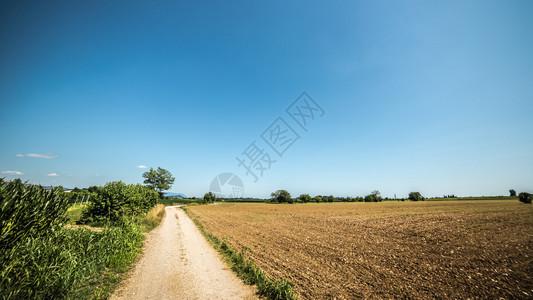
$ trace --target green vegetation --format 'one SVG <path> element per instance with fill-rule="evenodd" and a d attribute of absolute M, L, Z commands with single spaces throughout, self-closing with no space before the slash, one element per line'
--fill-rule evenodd
<path fill-rule="evenodd" d="M 238 253 L 229 246 L 226 242 L 222 241 L 215 236 L 207 232 L 203 226 L 195 216 L 190 214 L 186 207 L 181 207 L 193 221 L 201 232 L 212 245 L 223 255 L 225 259 L 231 267 L 244 282 L 248 284 L 253 284 L 257 285 L 260 295 L 269 299 L 274 299 L 278 300 L 287 299 L 297 299 L 296 295 L 294 291 L 292 283 L 284 279 L 280 279 L 274 280 L 268 277 L 260 268 L 256 267 L 254 262 L 252 259 L 248 259 L 243 252 Z"/>
<path fill-rule="evenodd" d="M 519 195 L 519 201 L 524 203 L 531 204 L 532 202 L 532 195 L 526 192 L 521 192 Z"/>
<path fill-rule="evenodd" d="M 383 200 L 381 196 L 379 191 L 377 190 L 373 190 L 372 193 L 364 197 L 364 202 L 380 202 Z"/>
<path fill-rule="evenodd" d="M 144 183 L 146 186 L 158 192 L 161 198 L 163 198 L 163 191 L 170 189 L 175 179 L 169 171 L 162 168 L 158 166 L 157 171 L 150 167 L 150 170 L 142 174 L 143 178 L 145 178 Z"/>
<path fill-rule="evenodd" d="M 418 192 L 410 192 L 409 195 L 409 200 L 414 201 L 423 201 L 426 199 Z"/>
<path fill-rule="evenodd" d="M 302 194 L 299 196 L 299 200 L 304 203 L 310 202 L 311 200 L 311 198 L 309 194 Z"/>
<path fill-rule="evenodd" d="M 68 209 L 66 214 L 68 219 L 67 224 L 69 224 L 73 225 L 79 223 L 80 220 L 84 209 L 85 209 L 87 205 L 85 204 L 81 205 L 78 205 L 72 206 Z"/>
<path fill-rule="evenodd" d="M 157 192 L 140 184 L 134 185 L 130 184 L 126 184 L 120 181 L 107 183 L 105 186 L 98 188 L 90 203 L 83 212 L 80 223 L 87 224 L 91 223 L 114 222 L 118 220 L 121 216 L 132 216 L 146 213 L 157 204 L 158 196 Z"/>
<path fill-rule="evenodd" d="M 278 190 L 270 194 L 272 198 L 271 200 L 272 202 L 283 203 L 292 203 L 294 202 L 289 192 L 285 190 Z"/>
<path fill-rule="evenodd" d="M 203 200 L 204 203 L 214 203 L 217 199 L 215 195 L 211 192 L 209 192 L 205 194 Z"/>
<path fill-rule="evenodd" d="M 516 197 L 517 195 L 515 190 L 514 189 L 510 189 L 509 192 L 511 197 Z"/>
<path fill-rule="evenodd" d="M 124 215 L 120 216 L 113 222 L 105 222 L 105 227 L 92 230 L 67 228 L 62 226 L 68 222 L 68 217 L 79 218 L 82 207 L 71 208 L 67 214 L 70 197 L 59 189 L 46 190 L 39 186 L 25 184 L 19 180 L 5 182 L 0 179 L 0 254 L 0 299 L 68 299 L 106 298 L 134 261 L 141 250 L 143 238 L 143 230 L 149 230 L 159 223 L 164 213 L 164 206 L 150 210 L 147 214 L 137 213 L 132 219 Z M 118 199 L 122 195 L 118 189 L 118 195 L 109 194 L 110 199 Z"/>

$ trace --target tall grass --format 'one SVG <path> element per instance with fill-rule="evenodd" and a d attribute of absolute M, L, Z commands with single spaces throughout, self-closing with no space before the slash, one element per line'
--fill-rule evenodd
<path fill-rule="evenodd" d="M 165 205 L 163 204 L 158 204 L 158 205 L 152 208 L 142 219 L 141 224 L 143 224 L 147 230 L 150 230 L 158 226 L 165 215 Z"/>
<path fill-rule="evenodd" d="M 105 298 L 110 294 L 121 277 L 121 273 L 129 269 L 142 249 L 143 232 L 158 225 L 164 213 L 164 207 L 160 206 L 153 208 L 142 219 L 139 213 L 135 218 L 121 217 L 115 222 L 108 222 L 103 231 L 97 232 L 85 229 L 69 229 L 62 227 L 67 221 L 66 212 L 69 205 L 68 198 L 58 190 L 45 190 L 39 186 L 27 185 L 19 181 L 6 182 L 0 180 L 0 299 L 72 299 Z"/>

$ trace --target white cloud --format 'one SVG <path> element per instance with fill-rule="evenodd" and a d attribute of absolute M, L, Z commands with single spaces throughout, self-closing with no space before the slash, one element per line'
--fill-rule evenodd
<path fill-rule="evenodd" d="M 97 177 L 101 176 L 101 174 L 96 174 Z"/>
<path fill-rule="evenodd" d="M 148 167 L 144 165 L 140 165 L 138 166 L 136 167 L 138 168 L 145 169 L 149 168 Z"/>
<path fill-rule="evenodd" d="M 3 171 L 2 174 L 17 175 L 23 175 L 24 173 L 17 171 Z"/>
<path fill-rule="evenodd" d="M 54 176 L 59 176 L 59 174 L 57 173 L 51 173 L 47 174 L 47 176 L 56 177 Z"/>
<path fill-rule="evenodd" d="M 50 153 L 44 154 L 29 153 L 25 154 L 18 154 L 15 156 L 20 157 L 30 157 L 37 158 L 52 159 L 57 158 L 57 155 L 54 155 Z"/>

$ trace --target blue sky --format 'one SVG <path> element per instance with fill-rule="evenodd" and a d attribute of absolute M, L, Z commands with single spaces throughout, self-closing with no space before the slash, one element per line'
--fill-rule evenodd
<path fill-rule="evenodd" d="M 39 184 L 85 187 L 119 179 L 128 183 L 142 183 L 143 166 L 166 168 L 177 178 L 172 191 L 202 197 L 217 174 L 231 171 L 244 181 L 245 196 L 266 197 L 275 189 L 286 189 L 293 194 L 365 195 L 376 189 L 386 196 L 403 197 L 415 189 L 426 196 L 455 195 L 504 195 L 510 189 L 533 192 L 533 54 L 532 1 L 352 1 L 233 1 L 155 2 L 149 1 L 61 1 L 39 2 L 29 5 L 9 0 L 0 6 L 0 173 L 8 179 L 19 177 Z M 279 116 L 301 137 L 280 157 L 260 136 Z M 323 116 L 314 116 L 305 132 L 285 111 L 305 90 L 324 111 Z M 236 161 L 253 141 L 275 161 L 257 181 Z"/>

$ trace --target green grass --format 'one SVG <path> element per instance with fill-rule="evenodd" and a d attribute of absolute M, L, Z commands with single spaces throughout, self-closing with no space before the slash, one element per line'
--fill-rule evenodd
<path fill-rule="evenodd" d="M 2 270 L 0 274 L 0 299 L 64 299 L 68 298 L 79 299 L 94 298 L 98 293 L 105 298 L 113 289 L 115 285 L 103 282 L 102 278 L 113 278 L 128 270 L 130 265 L 134 262 L 142 247 L 143 234 L 137 224 L 124 224 L 120 227 L 110 227 L 101 232 L 97 232 L 85 229 L 65 229 L 55 230 L 46 236 L 38 238 L 30 237 L 21 242 L 18 246 L 10 249 L 2 254 Z"/>
<path fill-rule="evenodd" d="M 69 224 L 73 225 L 80 220 L 82 213 L 83 209 L 88 205 L 86 204 L 81 204 L 83 205 L 78 204 L 69 208 L 67 211 L 67 215 L 68 219 L 67 224 Z"/>
<path fill-rule="evenodd" d="M 121 217 L 116 222 L 107 222 L 103 231 L 95 231 L 83 228 L 75 229 L 64 227 L 65 224 L 73 224 L 81 217 L 83 206 L 70 207 L 69 200 L 60 190 L 46 190 L 38 186 L 24 184 L 20 181 L 4 182 L 0 179 L 0 243 L 0 299 L 105 299 L 112 293 L 116 285 L 136 260 L 142 248 L 144 236 L 143 232 L 155 227 L 160 221 L 164 213 L 163 205 L 154 208 L 147 214 L 140 213 L 135 216 Z"/>
<path fill-rule="evenodd" d="M 217 250 L 221 253 L 234 272 L 247 284 L 255 284 L 258 288 L 260 295 L 269 299 L 274 299 L 278 300 L 287 299 L 297 299 L 297 296 L 293 289 L 292 283 L 282 278 L 275 280 L 270 278 L 259 268 L 255 265 L 253 260 L 247 258 L 243 252 L 238 253 L 234 250 L 224 241 L 222 241 L 215 236 L 207 232 L 198 219 L 190 214 L 186 207 L 181 207 L 193 221 L 201 232 L 214 247 Z"/>

